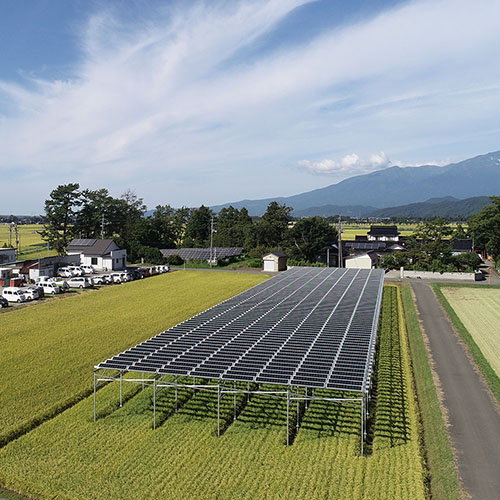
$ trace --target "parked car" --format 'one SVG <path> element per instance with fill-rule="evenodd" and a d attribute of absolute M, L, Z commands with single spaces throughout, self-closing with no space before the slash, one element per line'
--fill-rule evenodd
<path fill-rule="evenodd" d="M 104 281 L 105 284 L 113 284 L 114 282 L 113 277 L 111 275 L 107 274 L 103 275 L 100 275 L 100 276 Z"/>
<path fill-rule="evenodd" d="M 92 286 L 92 284 L 90 283 L 88 278 L 75 276 L 75 277 L 68 279 L 66 282 L 70 288 L 87 288 Z"/>
<path fill-rule="evenodd" d="M 74 276 L 75 275 L 72 271 L 72 270 L 67 267 L 62 267 L 58 269 L 58 276 L 66 278 L 70 278 Z"/>
<path fill-rule="evenodd" d="M 42 289 L 38 287 L 29 287 L 23 289 L 23 293 L 27 296 L 29 300 L 36 300 L 43 296 L 43 289 Z"/>
<path fill-rule="evenodd" d="M 45 294 L 49 294 L 54 295 L 60 293 L 62 291 L 60 286 L 53 282 L 42 282 L 41 285 Z"/>
<path fill-rule="evenodd" d="M 8 300 L 1 296 L 0 297 L 0 308 L 3 308 L 8 307 Z"/>
<path fill-rule="evenodd" d="M 97 275 L 99 276 L 94 276 L 89 278 L 89 279 L 93 285 L 102 285 L 106 283 L 103 275 Z"/>
<path fill-rule="evenodd" d="M 63 292 L 69 289 L 69 285 L 66 282 L 66 281 L 60 278 L 56 277 L 48 279 L 48 283 L 52 283 L 58 286 L 59 287 L 61 292 Z"/>
<path fill-rule="evenodd" d="M 124 281 L 123 276 L 122 278 L 122 273 L 112 273 L 111 276 L 113 280 L 114 283 L 123 283 Z"/>
<path fill-rule="evenodd" d="M 86 273 L 85 272 L 81 266 L 68 266 L 68 268 L 73 274 L 73 276 L 82 276 Z"/>
<path fill-rule="evenodd" d="M 82 265 L 81 268 L 85 273 L 86 274 L 95 274 L 96 272 L 93 266 L 91 265 Z"/>
<path fill-rule="evenodd" d="M 29 300 L 21 288 L 17 287 L 7 287 L 3 289 L 2 293 L 2 297 L 6 299 L 7 301 L 12 302 L 25 302 Z"/>

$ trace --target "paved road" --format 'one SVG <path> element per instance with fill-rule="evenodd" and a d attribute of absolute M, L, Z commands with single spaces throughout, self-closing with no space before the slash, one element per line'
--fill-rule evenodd
<path fill-rule="evenodd" d="M 464 487 L 474 500 L 500 500 L 500 416 L 490 398 L 484 383 L 474 369 L 456 335 L 451 324 L 429 285 L 423 282 L 413 282 L 412 287 L 415 292 L 419 314 L 428 337 L 435 366 L 444 394 L 444 404 L 448 411 L 451 441 L 457 453 L 459 473 Z"/>

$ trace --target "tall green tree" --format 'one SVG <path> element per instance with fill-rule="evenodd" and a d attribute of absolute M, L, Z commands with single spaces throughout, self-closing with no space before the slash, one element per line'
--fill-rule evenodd
<path fill-rule="evenodd" d="M 102 188 L 97 190 L 84 189 L 81 193 L 81 205 L 80 209 L 76 215 L 74 229 L 75 234 L 80 235 L 84 238 L 97 238 L 113 236 L 113 222 L 112 220 L 115 216 L 115 212 L 114 205 L 116 201 L 110 195 L 107 189 Z"/>
<path fill-rule="evenodd" d="M 288 227 L 291 217 L 291 212 L 293 208 L 273 201 L 268 206 L 260 221 L 255 225 L 254 236 L 254 246 L 262 246 L 270 248 L 279 247 L 283 245 Z"/>
<path fill-rule="evenodd" d="M 482 208 L 480 212 L 470 217 L 469 222 L 469 232 L 473 235 L 475 247 L 485 251 L 492 256 L 498 266 L 500 255 L 500 196 L 493 196 L 489 198 L 493 203 Z"/>
<path fill-rule="evenodd" d="M 189 247 L 206 247 L 210 244 L 211 228 L 211 220 L 214 215 L 211 209 L 203 205 L 192 212 L 186 227 L 184 241 L 184 246 Z"/>
<path fill-rule="evenodd" d="M 244 247 L 248 229 L 252 226 L 253 222 L 246 208 L 239 210 L 231 206 L 221 209 L 217 216 L 216 229 L 214 240 L 217 246 L 228 247 Z"/>
<path fill-rule="evenodd" d="M 59 255 L 64 255 L 68 244 L 75 234 L 74 225 L 77 209 L 80 205 L 80 200 L 81 194 L 79 190 L 80 187 L 78 183 L 68 183 L 70 184 L 60 185 L 50 193 L 49 199 L 45 201 L 45 215 L 46 223 L 40 233 L 43 239 L 49 243 L 51 247 L 56 249 Z"/>
<path fill-rule="evenodd" d="M 315 262 L 318 255 L 327 247 L 337 242 L 338 233 L 336 228 L 331 225 L 322 217 L 311 217 L 301 219 L 295 223 L 293 227 L 287 231 L 287 248 L 291 257 L 301 260 L 305 260 L 311 263 Z"/>

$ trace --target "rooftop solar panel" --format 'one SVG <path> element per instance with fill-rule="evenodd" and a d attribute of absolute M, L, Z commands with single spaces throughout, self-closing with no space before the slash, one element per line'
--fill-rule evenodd
<path fill-rule="evenodd" d="M 126 371 L 153 372 L 163 375 L 179 375 L 240 381 L 364 392 L 369 382 L 373 361 L 384 274 L 383 270 L 295 267 L 215 306 L 162 333 L 99 364 L 95 369 L 112 368 Z"/>

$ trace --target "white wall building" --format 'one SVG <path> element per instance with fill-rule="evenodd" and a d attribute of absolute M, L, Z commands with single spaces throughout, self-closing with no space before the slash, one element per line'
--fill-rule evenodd
<path fill-rule="evenodd" d="M 16 253 L 14 248 L 10 247 L 6 248 L 0 248 L 0 264 L 6 264 L 11 263 L 16 261 Z"/>
<path fill-rule="evenodd" d="M 67 255 L 80 255 L 80 265 L 92 265 L 96 270 L 103 271 L 121 270 L 126 268 L 127 264 L 127 253 L 125 249 L 120 249 L 112 239 L 73 239 L 67 247 Z"/>
<path fill-rule="evenodd" d="M 376 265 L 378 261 L 378 256 L 374 253 L 365 253 L 356 255 L 345 258 L 345 268 L 366 269 L 370 269 L 377 266 Z"/>
<path fill-rule="evenodd" d="M 284 253 L 280 252 L 272 252 L 263 256 L 263 270 L 270 272 L 276 272 L 283 271 L 287 269 L 287 257 Z"/>

